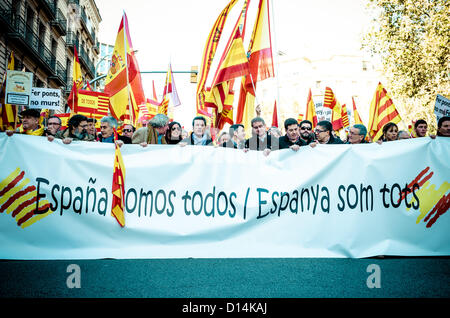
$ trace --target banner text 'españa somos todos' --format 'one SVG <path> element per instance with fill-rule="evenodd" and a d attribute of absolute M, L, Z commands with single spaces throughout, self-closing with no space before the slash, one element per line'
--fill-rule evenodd
<path fill-rule="evenodd" d="M 449 175 L 450 140 L 423 138 L 379 144 L 353 145 L 326 145 L 313 148 L 303 146 L 297 153 L 290 150 L 274 151 L 267 158 L 260 152 L 208 147 L 151 146 L 144 148 L 137 145 L 123 145 L 122 154 L 126 170 L 125 193 L 125 228 L 120 228 L 111 214 L 111 195 L 114 148 L 112 144 L 76 142 L 66 146 L 57 140 L 51 143 L 41 137 L 0 134 L 0 239 L 2 243 L 0 258 L 41 259 L 79 258 L 230 257 L 366 257 L 376 255 L 448 255 L 450 250 L 449 219 L 448 213 L 450 192 Z"/>

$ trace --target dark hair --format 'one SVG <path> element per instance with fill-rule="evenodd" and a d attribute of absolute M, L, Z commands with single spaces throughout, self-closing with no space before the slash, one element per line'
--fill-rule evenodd
<path fill-rule="evenodd" d="M 304 123 L 310 124 L 312 128 L 313 125 L 311 121 L 307 120 L 302 120 L 299 125 L 300 128 Z"/>
<path fill-rule="evenodd" d="M 325 130 L 330 132 L 330 135 L 333 130 L 333 127 L 331 122 L 325 120 L 323 121 L 318 122 L 317 126 L 320 126 L 324 128 Z"/>
<path fill-rule="evenodd" d="M 174 125 L 178 125 L 182 130 L 182 128 L 181 124 L 175 121 L 171 122 L 168 126 L 169 127 L 167 132 L 165 136 L 166 142 L 169 144 L 176 144 L 182 140 L 181 131 L 180 132 L 180 137 L 179 135 L 178 139 L 172 139 L 172 128 Z"/>
<path fill-rule="evenodd" d="M 284 125 L 284 126 L 287 131 L 288 127 L 288 126 L 293 125 L 297 125 L 298 127 L 298 123 L 296 119 L 292 118 L 289 118 L 285 120 Z"/>
<path fill-rule="evenodd" d="M 92 122 L 95 123 L 98 121 L 94 118 L 88 118 L 87 121 L 88 123 Z"/>
<path fill-rule="evenodd" d="M 195 119 L 196 120 L 202 120 L 204 122 L 205 126 L 207 125 L 206 120 L 203 116 L 197 116 L 195 117 L 194 117 L 192 122 L 192 126 L 194 126 Z"/>
<path fill-rule="evenodd" d="M 450 121 L 450 116 L 444 116 L 440 118 L 438 122 L 438 129 L 440 129 L 442 125 L 445 121 Z"/>
<path fill-rule="evenodd" d="M 244 129 L 244 125 L 240 124 L 234 124 L 230 126 L 229 131 L 230 136 L 233 136 L 235 130 L 236 132 L 240 126 L 241 127 Z"/>
<path fill-rule="evenodd" d="M 262 122 L 264 126 L 265 124 L 265 122 L 263 118 L 261 117 L 256 117 L 251 120 L 251 125 L 253 128 L 253 124 L 257 122 Z"/>
<path fill-rule="evenodd" d="M 416 121 L 414 125 L 415 130 L 418 126 L 418 125 L 422 124 L 426 124 L 428 126 L 427 122 L 423 119 L 420 119 Z"/>
<path fill-rule="evenodd" d="M 61 118 L 57 117 L 59 116 L 52 115 L 48 117 L 47 121 L 48 123 L 48 120 L 55 118 L 58 119 L 59 123 L 60 126 L 62 123 Z"/>
<path fill-rule="evenodd" d="M 68 126 L 70 131 L 73 128 L 77 128 L 82 121 L 87 121 L 88 118 L 86 116 L 78 114 L 77 114 L 73 116 L 68 120 Z"/>
<path fill-rule="evenodd" d="M 382 132 L 383 132 L 381 137 L 379 138 L 384 141 L 385 141 L 386 135 L 386 133 L 390 128 L 395 127 L 396 127 L 398 131 L 398 127 L 395 123 L 391 122 L 390 122 L 386 124 L 383 127 Z"/>

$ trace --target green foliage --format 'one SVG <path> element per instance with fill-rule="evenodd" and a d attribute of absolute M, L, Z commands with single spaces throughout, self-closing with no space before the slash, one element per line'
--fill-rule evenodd
<path fill-rule="evenodd" d="M 450 93 L 450 0 L 369 0 L 368 6 L 374 17 L 363 39 L 363 46 L 381 60 L 383 72 L 387 82 L 383 84 L 391 95 L 402 116 L 406 123 L 411 123 L 411 120 L 425 118 L 431 127 L 436 127 L 436 121 L 433 112 L 436 96 L 438 94 L 448 97 Z"/>

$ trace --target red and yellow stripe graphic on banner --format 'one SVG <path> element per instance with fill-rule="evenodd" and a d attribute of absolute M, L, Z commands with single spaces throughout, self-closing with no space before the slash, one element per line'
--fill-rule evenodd
<path fill-rule="evenodd" d="M 11 215 L 15 220 L 18 226 L 25 228 L 46 217 L 54 212 L 50 209 L 50 203 L 46 200 L 39 200 L 39 204 L 36 199 L 38 199 L 36 187 L 35 185 L 29 185 L 30 181 L 27 177 L 25 180 L 25 172 L 18 168 L 16 169 L 0 182 L 0 213 L 6 213 Z"/>
<path fill-rule="evenodd" d="M 139 110 L 138 105 L 145 104 L 145 96 L 143 91 L 140 73 L 137 61 L 132 47 L 131 38 L 129 33 L 126 15 L 124 14 L 118 31 L 111 61 L 111 65 L 106 78 L 105 87 L 104 92 L 110 96 L 110 107 L 111 115 L 119 121 L 130 122 L 135 125 L 138 118 Z"/>
<path fill-rule="evenodd" d="M 215 55 L 218 44 L 221 37 L 224 26 L 230 11 L 234 6 L 237 2 L 237 0 L 231 0 L 228 4 L 222 11 L 216 20 L 208 36 L 206 44 L 204 50 L 202 58 L 202 62 L 201 67 L 199 73 L 199 80 L 197 85 L 196 100 L 197 110 L 197 114 L 212 116 L 207 110 L 205 104 L 205 99 L 206 91 L 205 86 L 211 66 L 213 59 Z"/>
<path fill-rule="evenodd" d="M 381 83 L 378 83 L 374 96 L 371 103 L 369 115 L 370 115 L 368 127 L 368 131 L 370 135 L 374 141 L 378 140 L 381 136 L 383 127 L 386 123 L 392 122 L 396 124 L 400 122 L 401 118 L 392 100 L 388 94 L 386 90 Z"/>

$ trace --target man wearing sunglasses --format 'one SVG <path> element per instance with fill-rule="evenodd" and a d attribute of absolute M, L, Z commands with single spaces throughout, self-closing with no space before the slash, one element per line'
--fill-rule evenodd
<path fill-rule="evenodd" d="M 299 127 L 299 131 L 300 137 L 307 145 L 314 141 L 315 137 L 313 132 L 312 129 L 312 123 L 308 120 L 304 120 L 300 122 Z"/>

